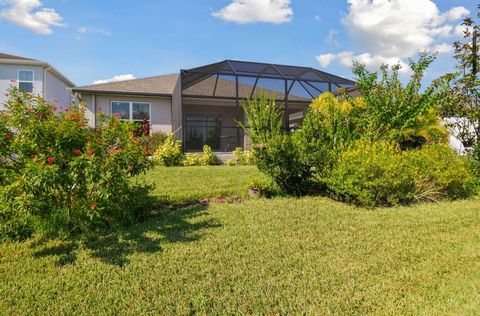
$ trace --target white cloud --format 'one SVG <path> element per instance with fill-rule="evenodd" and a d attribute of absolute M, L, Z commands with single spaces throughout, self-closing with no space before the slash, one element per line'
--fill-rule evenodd
<path fill-rule="evenodd" d="M 90 33 L 94 34 L 94 33 L 106 36 L 111 36 L 111 33 L 103 29 L 99 28 L 91 27 L 87 27 L 83 26 L 78 28 L 76 34 L 75 33 L 75 38 L 78 40 L 84 39 L 88 33 Z"/>
<path fill-rule="evenodd" d="M 337 55 L 330 53 L 326 53 L 328 54 L 323 54 L 316 57 L 317 60 L 321 66 L 322 67 L 328 67 L 337 57 Z"/>
<path fill-rule="evenodd" d="M 129 80 L 136 79 L 134 75 L 130 74 L 121 74 L 123 75 L 118 75 L 111 77 L 113 78 L 98 80 L 94 81 L 93 84 L 101 84 L 114 82 L 123 81 Z"/>
<path fill-rule="evenodd" d="M 293 11 L 290 5 L 291 0 L 233 0 L 230 4 L 217 11 L 212 13 L 213 16 L 226 21 L 242 24 L 260 22 L 278 24 L 289 22 L 293 16 Z"/>
<path fill-rule="evenodd" d="M 343 17 L 342 22 L 353 42 L 354 51 L 344 51 L 328 57 L 322 57 L 329 54 L 318 55 L 316 59 L 324 61 L 322 66 L 326 67 L 337 59 L 342 65 L 350 67 L 353 60 L 365 63 L 368 67 L 377 69 L 382 63 L 393 64 L 399 62 L 406 69 L 406 60 L 421 51 L 426 51 L 442 53 L 446 53 L 451 51 L 442 39 L 452 37 L 452 29 L 456 33 L 456 29 L 448 23 L 461 19 L 470 13 L 465 7 L 455 7 L 443 13 L 439 11 L 437 5 L 431 0 L 347 0 L 349 7 L 349 12 Z"/>
<path fill-rule="evenodd" d="M 8 5 L 8 7 L 1 10 L 0 13 L 0 19 L 4 19 L 40 34 L 44 35 L 48 35 L 52 33 L 52 27 L 64 27 L 67 25 L 63 22 L 63 18 L 53 9 L 49 8 L 45 8 L 40 0 L 6 0 L 0 1 L 0 5 Z"/>
<path fill-rule="evenodd" d="M 433 46 L 428 50 L 429 52 L 441 54 L 450 53 L 453 51 L 453 48 L 451 44 L 445 43 L 441 43 Z"/>
<path fill-rule="evenodd" d="M 335 29 L 331 29 L 328 34 L 326 38 L 325 39 L 325 43 L 332 44 L 330 45 L 338 46 L 339 42 L 338 44 L 337 36 L 338 36 L 340 32 L 339 31 Z"/>

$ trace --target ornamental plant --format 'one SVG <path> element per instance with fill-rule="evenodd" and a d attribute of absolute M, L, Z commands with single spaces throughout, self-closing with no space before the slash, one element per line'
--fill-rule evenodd
<path fill-rule="evenodd" d="M 129 224 L 145 216 L 153 205 L 148 195 L 151 188 L 134 184 L 131 178 L 147 170 L 151 165 L 145 154 L 142 138 L 134 136 L 134 126 L 128 122 L 121 122 L 115 117 L 105 117 L 98 121 L 103 123 L 96 129 L 88 127 L 83 106 L 73 104 L 65 108 L 50 104 L 40 97 L 12 88 L 9 92 L 9 100 L 4 104 L 5 110 L 1 111 L 0 138 L 0 239 L 15 238 L 26 238 L 33 234 L 44 236 L 66 236 L 87 231 L 101 227 Z"/>
<path fill-rule="evenodd" d="M 166 139 L 163 144 L 156 150 L 154 154 L 154 158 L 160 165 L 168 167 L 176 166 L 180 166 L 182 162 L 183 155 L 182 150 L 182 146 L 181 141 L 176 139 L 173 134 L 174 133 L 169 133 Z"/>

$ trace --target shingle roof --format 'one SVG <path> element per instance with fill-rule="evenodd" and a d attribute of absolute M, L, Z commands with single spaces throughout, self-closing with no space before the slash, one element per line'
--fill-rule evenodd
<path fill-rule="evenodd" d="M 33 59 L 32 59 L 24 57 L 13 55 L 2 53 L 0 53 L 0 59 L 4 59 L 17 60 L 35 60 Z"/>
<path fill-rule="evenodd" d="M 73 91 L 83 92 L 114 93 L 121 93 L 125 94 L 129 93 L 136 94 L 161 95 L 172 95 L 178 80 L 179 74 L 170 74 L 166 75 L 122 81 L 83 86 L 74 88 Z"/>

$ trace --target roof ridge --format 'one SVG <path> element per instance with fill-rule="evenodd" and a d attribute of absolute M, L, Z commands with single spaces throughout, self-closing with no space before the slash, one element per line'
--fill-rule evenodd
<path fill-rule="evenodd" d="M 132 79 L 123 80 L 108 82 L 96 84 L 83 85 L 75 88 L 94 87 L 100 87 L 117 83 L 123 83 L 135 81 L 150 79 L 164 77 L 168 76 L 179 75 L 178 73 L 170 73 L 172 74 L 167 74 L 152 76 L 138 78 Z"/>

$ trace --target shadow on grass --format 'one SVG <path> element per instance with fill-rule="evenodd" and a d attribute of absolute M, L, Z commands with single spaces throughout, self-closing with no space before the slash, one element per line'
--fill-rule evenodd
<path fill-rule="evenodd" d="M 91 256 L 96 258 L 108 264 L 119 266 L 123 266 L 129 262 L 128 257 L 133 254 L 138 253 L 153 253 L 162 251 L 162 245 L 170 243 L 182 243 L 195 241 L 202 238 L 205 229 L 217 227 L 221 227 L 219 223 L 213 219 L 209 219 L 198 221 L 193 219 L 204 214 L 205 216 L 208 205 L 200 203 L 195 205 L 188 205 L 180 207 L 175 207 L 170 209 L 166 208 L 159 211 L 157 215 L 143 222 L 130 227 L 106 234 L 101 235 L 93 240 L 86 241 L 72 240 L 66 241 L 62 244 L 51 247 L 47 247 L 35 253 L 34 256 L 38 257 L 59 256 L 56 265 L 61 266 L 68 264 L 74 264 L 77 259 L 77 250 L 81 248 L 87 250 Z"/>

